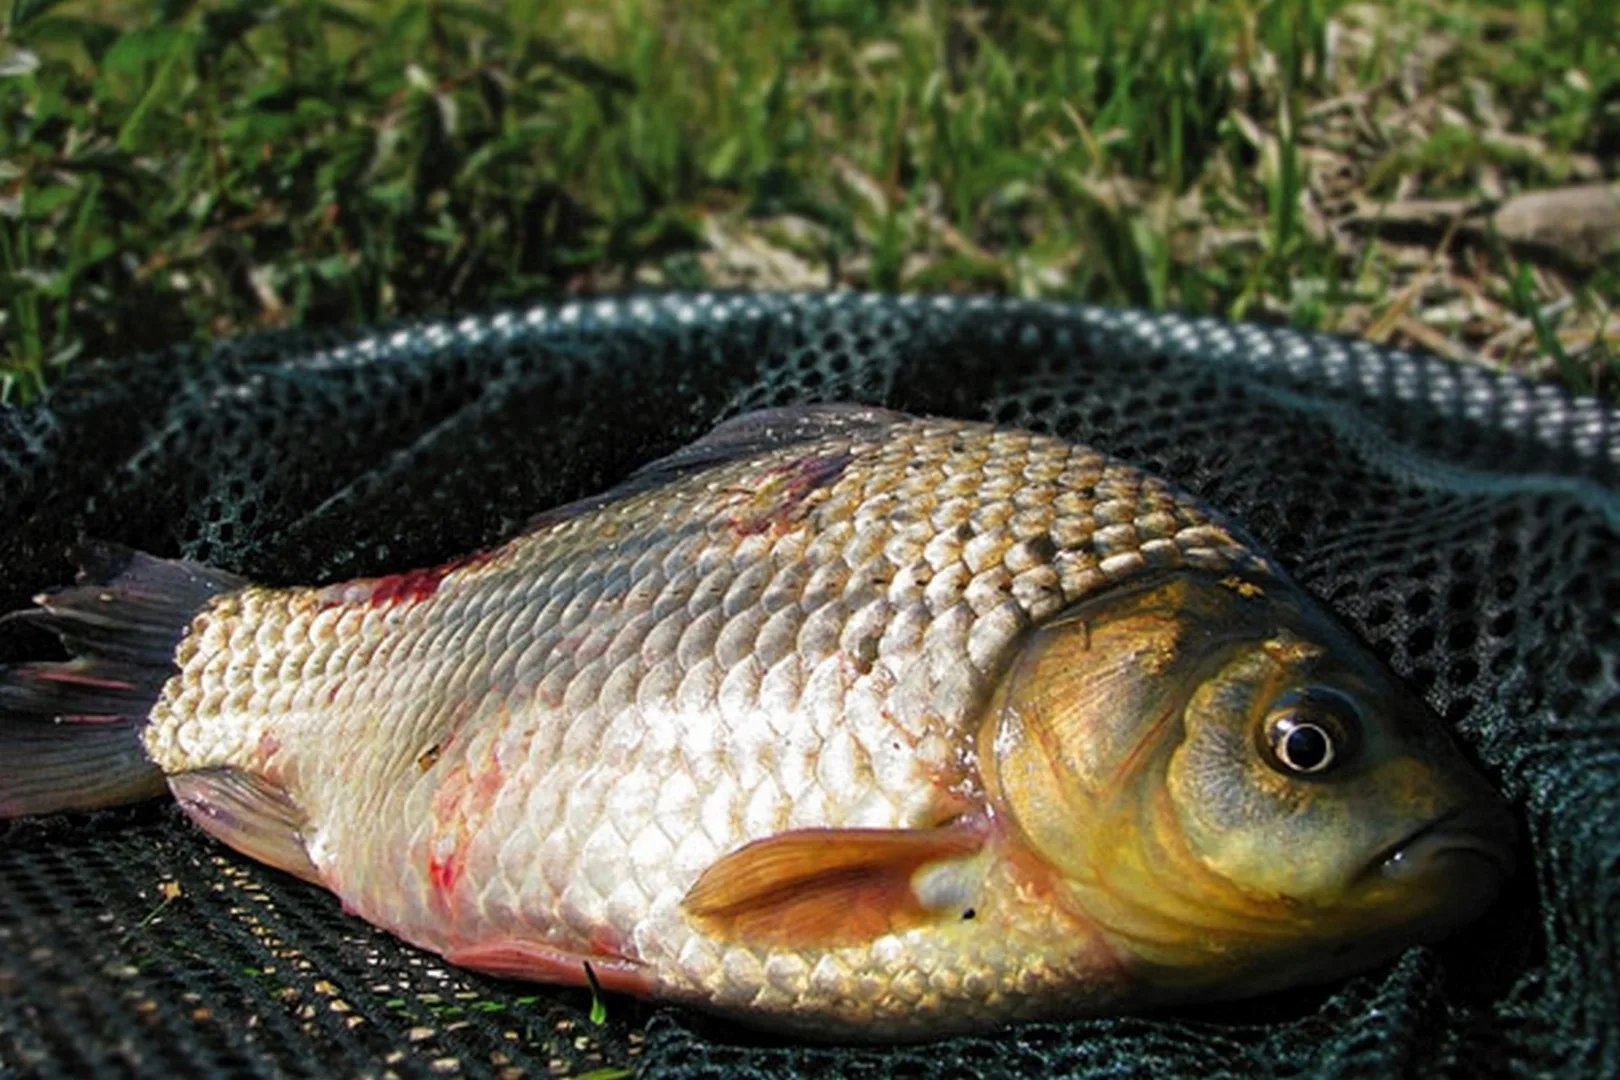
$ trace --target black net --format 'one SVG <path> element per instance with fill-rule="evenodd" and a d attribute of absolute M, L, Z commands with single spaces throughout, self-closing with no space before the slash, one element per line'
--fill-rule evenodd
<path fill-rule="evenodd" d="M 0 1072 L 76 1075 L 544 1075 L 626 1065 L 656 1076 L 913 1075 L 1620 1074 L 1620 423 L 1614 413 L 1544 387 L 1330 337 L 1168 316 L 1008 302 L 772 295 L 647 297 L 548 306 L 346 337 L 286 333 L 78 368 L 42 406 L 0 416 L 0 609 L 69 576 L 68 547 L 82 534 L 210 562 L 271 583 L 317 582 L 435 562 L 506 537 L 536 510 L 597 491 L 730 414 L 765 404 L 848 399 L 1055 431 L 1150 467 L 1236 514 L 1430 699 L 1517 808 L 1527 863 L 1505 900 L 1463 936 L 1336 987 L 1165 1016 L 1043 1025 L 919 1048 L 853 1049 L 786 1045 L 686 1012 L 609 998 L 605 1023 L 592 1022 L 588 992 L 505 983 L 456 970 L 344 915 L 330 895 L 234 856 L 161 804 L 74 818 L 0 824 Z M 38 634 L 0 627 L 0 660 L 42 653 Z"/>

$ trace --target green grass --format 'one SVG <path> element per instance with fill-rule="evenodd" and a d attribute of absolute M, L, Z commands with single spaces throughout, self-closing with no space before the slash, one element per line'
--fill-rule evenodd
<path fill-rule="evenodd" d="M 0 49 L 0 394 L 26 399 L 74 360 L 288 324 L 325 325 L 478 308 L 513 299 L 633 285 L 782 285 L 985 291 L 1166 307 L 1354 331 L 1388 322 L 1398 343 L 1429 327 L 1461 354 L 1546 372 L 1579 389 L 1613 390 L 1617 331 L 1608 308 L 1620 289 L 1616 260 L 1578 273 L 1529 266 L 1508 246 L 1483 243 L 1447 255 L 1441 281 L 1479 290 L 1461 315 L 1426 294 L 1392 312 L 1393 299 L 1413 278 L 1411 246 L 1343 235 L 1327 189 L 1342 164 L 1355 197 L 1371 202 L 1540 187 L 1620 170 L 1620 5 L 1595 0 L 1502 6 L 1471 0 L 1351 6 L 1329 0 L 982 4 L 871 0 L 605 0 L 571 3 L 372 2 L 76 3 L 12 0 Z M 1348 99 L 1360 128 L 1328 111 Z"/>

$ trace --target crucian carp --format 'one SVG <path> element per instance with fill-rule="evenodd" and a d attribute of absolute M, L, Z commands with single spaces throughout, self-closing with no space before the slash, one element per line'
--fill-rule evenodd
<path fill-rule="evenodd" d="M 1449 740 L 1438 719 L 1235 525 L 1157 477 L 1087 447 L 1024 431 L 853 406 L 817 406 L 740 416 L 601 496 L 548 512 L 504 545 L 431 569 L 318 586 L 271 589 L 207 567 L 93 548 L 81 579 L 13 617 L 58 634 L 72 658 L 0 671 L 0 817 L 108 806 L 169 791 L 198 825 L 238 851 L 333 891 L 353 913 L 459 965 L 500 976 L 603 988 L 705 1008 L 745 1022 L 823 1039 L 920 1039 L 1027 1018 L 1110 1013 L 1265 992 L 1360 971 L 1475 918 L 1510 872 L 1512 825 L 1504 805 Z"/>

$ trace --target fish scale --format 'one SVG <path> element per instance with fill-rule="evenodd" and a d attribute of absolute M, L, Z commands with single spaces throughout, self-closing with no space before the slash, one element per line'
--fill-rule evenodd
<path fill-rule="evenodd" d="M 1159 1000 L 1134 982 L 1136 936 L 1160 933 L 1152 917 L 1128 909 L 1075 843 L 1047 832 L 1087 826 L 1088 813 L 1052 816 L 1076 794 L 1052 783 L 1126 777 L 1140 760 L 1172 767 L 1162 722 L 1133 712 L 1131 679 L 1174 671 L 1194 629 L 1148 620 L 1142 637 L 1109 638 L 1111 608 L 1065 623 L 1064 612 L 1136 588 L 1243 609 L 1207 634 L 1253 622 L 1273 603 L 1302 604 L 1275 565 L 1189 496 L 1100 452 L 1029 432 L 847 408 L 745 419 L 649 468 L 617 492 L 547 514 L 507 545 L 441 567 L 314 588 L 237 587 L 203 576 L 204 601 L 180 641 L 141 740 L 191 814 L 230 843 L 333 889 L 349 910 L 455 962 L 501 974 L 606 986 L 727 1011 L 807 1034 L 873 1038 L 931 1035 L 1004 1020 Z M 1036 738 L 1019 731 L 1060 721 L 1067 704 L 1005 698 L 1026 668 L 1063 644 L 1100 668 L 1102 730 L 1087 736 L 1111 764 L 1089 767 L 1057 728 Z M 1163 794 L 1092 840 L 1101 860 L 1139 825 L 1163 854 Z M 1280 631 L 1248 629 L 1286 664 L 1318 656 Z M 1165 857 L 1186 862 L 1169 896 L 1210 887 L 1185 843 Z M 135 568 L 157 578 L 187 571 L 149 559 Z M 1120 862 L 1127 879 L 1151 859 L 1128 851 Z M 1030 746 L 1059 754 L 1029 770 Z M 1085 677 L 1059 664 L 1054 685 Z"/>

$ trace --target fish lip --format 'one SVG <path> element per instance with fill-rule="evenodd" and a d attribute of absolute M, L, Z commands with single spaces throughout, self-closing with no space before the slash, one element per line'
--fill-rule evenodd
<path fill-rule="evenodd" d="M 1402 878 L 1420 873 L 1438 857 L 1461 854 L 1484 858 L 1505 879 L 1513 875 L 1516 861 L 1511 842 L 1502 838 L 1512 836 L 1511 822 L 1505 809 L 1497 806 L 1469 805 L 1455 808 L 1430 819 L 1379 851 L 1369 863 L 1369 874 L 1381 878 Z"/>

